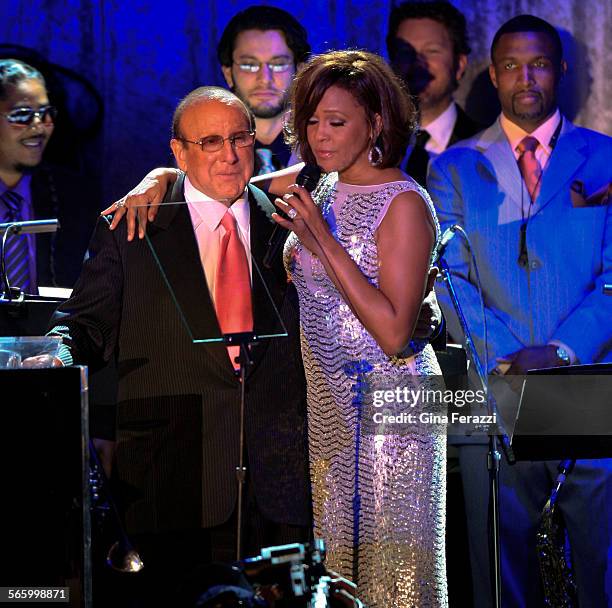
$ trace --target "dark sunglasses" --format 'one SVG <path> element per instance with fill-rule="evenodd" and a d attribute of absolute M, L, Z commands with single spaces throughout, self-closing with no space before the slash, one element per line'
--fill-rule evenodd
<path fill-rule="evenodd" d="M 53 106 L 43 106 L 37 110 L 30 108 L 16 108 L 9 112 L 2 114 L 9 123 L 16 126 L 28 126 L 37 118 L 43 123 L 53 123 L 57 115 L 57 109 Z"/>

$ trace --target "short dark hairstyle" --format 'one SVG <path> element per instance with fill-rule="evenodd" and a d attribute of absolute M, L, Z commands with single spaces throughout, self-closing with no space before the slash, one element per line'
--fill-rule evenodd
<path fill-rule="evenodd" d="M 210 86 L 203 86 L 194 90 L 181 100 L 174 111 L 172 123 L 172 139 L 179 139 L 181 138 L 180 122 L 183 112 L 190 106 L 203 101 L 218 101 L 230 105 L 234 105 L 244 111 L 245 115 L 248 119 L 251 130 L 255 132 L 255 120 L 252 113 L 240 98 L 233 93 L 222 87 Z"/>
<path fill-rule="evenodd" d="M 381 115 L 382 130 L 376 142 L 382 150 L 381 168 L 393 167 L 398 165 L 417 123 L 417 112 L 411 97 L 400 80 L 385 61 L 379 56 L 367 51 L 334 51 L 313 57 L 297 74 L 290 88 L 290 114 L 286 126 L 286 138 L 290 144 L 299 146 L 302 159 L 307 163 L 317 164 L 307 139 L 307 125 L 326 91 L 334 85 L 351 93 L 364 110 L 371 128 L 375 128 L 375 114 Z"/>
<path fill-rule="evenodd" d="M 390 13 L 386 42 L 389 58 L 394 61 L 395 47 L 393 43 L 401 23 L 408 19 L 430 19 L 438 22 L 445 26 L 453 44 L 453 52 L 456 60 L 459 55 L 468 55 L 471 51 L 467 31 L 465 16 L 449 2 L 440 0 L 422 2 L 408 1 L 393 7 Z"/>
<path fill-rule="evenodd" d="M 31 66 L 21 61 L 10 58 L 5 59 L 0 59 L 0 100 L 6 99 L 9 93 L 8 87 L 17 85 L 20 81 L 30 80 L 34 79 L 40 81 L 46 87 L 44 78 L 40 72 Z"/>
<path fill-rule="evenodd" d="M 218 60 L 222 66 L 231 66 L 233 61 L 233 53 L 237 36 L 245 30 L 259 30 L 263 31 L 278 30 L 283 33 L 287 45 L 292 52 L 296 64 L 306 61 L 310 54 L 311 48 L 308 42 L 306 29 L 289 13 L 276 7 L 262 5 L 256 5 L 239 12 L 230 20 L 223 32 L 217 47 Z"/>
<path fill-rule="evenodd" d="M 538 17 L 527 14 L 523 14 L 512 18 L 503 24 L 498 30 L 494 36 L 491 46 L 491 61 L 494 62 L 494 55 L 501 36 L 505 34 L 525 32 L 537 32 L 547 34 L 553 44 L 555 51 L 557 60 L 561 62 L 563 58 L 563 51 L 561 39 L 559 34 L 555 27 L 546 21 Z"/>

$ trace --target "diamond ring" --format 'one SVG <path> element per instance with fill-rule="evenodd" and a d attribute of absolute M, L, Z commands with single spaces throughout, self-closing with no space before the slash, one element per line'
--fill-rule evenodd
<path fill-rule="evenodd" d="M 117 209 L 122 208 L 126 206 L 126 201 L 125 197 L 115 203 L 115 208 Z"/>
<path fill-rule="evenodd" d="M 298 215 L 296 210 L 292 208 L 287 212 L 288 217 L 292 220 L 294 220 L 297 216 Z"/>

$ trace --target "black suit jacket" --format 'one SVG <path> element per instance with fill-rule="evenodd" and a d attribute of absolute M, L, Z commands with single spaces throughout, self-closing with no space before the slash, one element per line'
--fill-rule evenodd
<path fill-rule="evenodd" d="M 96 204 L 88 193 L 92 186 L 77 174 L 60 167 L 43 164 L 33 170 L 30 186 L 35 219 L 59 219 L 60 228 L 56 234 L 40 234 L 36 236 L 37 281 L 40 286 L 72 287 L 79 276 L 87 247 L 97 216 Z"/>
<path fill-rule="evenodd" d="M 483 129 L 483 126 L 470 118 L 460 106 L 456 103 L 457 114 L 457 118 L 447 147 L 449 147 L 457 142 L 471 137 Z"/>
<path fill-rule="evenodd" d="M 457 111 L 457 118 L 447 147 L 449 147 L 457 142 L 470 137 L 482 130 L 482 126 L 472 120 L 457 103 L 455 104 Z M 415 152 L 413 147 L 411 154 L 405 161 L 404 170 L 422 186 L 426 187 L 427 166 L 428 156 L 419 156 L 411 159 L 413 153 Z M 420 154 L 424 152 L 421 149 Z"/>
<path fill-rule="evenodd" d="M 129 486 L 135 499 L 128 507 L 126 518 L 130 532 L 147 532 L 215 526 L 229 519 L 236 502 L 235 468 L 238 463 L 239 387 L 224 344 L 194 344 L 191 337 L 219 335 L 220 331 L 208 290 L 187 205 L 163 205 L 154 223 L 149 227 L 147 240 L 127 242 L 124 222 L 112 233 L 104 220 L 99 221 L 90 248 L 90 256 L 76 285 L 73 297 L 58 309 L 66 315 L 59 322 L 69 327 L 74 361 L 101 365 L 116 354 L 118 363 L 117 468 L 120 480 Z M 246 438 L 249 475 L 261 511 L 276 522 L 298 525 L 310 524 L 310 499 L 307 464 L 305 379 L 300 355 L 297 294 L 287 280 L 280 259 L 272 270 L 264 270 L 261 261 L 273 223 L 270 218 L 274 208 L 264 193 L 249 186 L 252 251 L 290 335 L 265 341 L 255 347 L 253 366 L 248 373 L 246 389 Z M 256 330 L 267 310 L 261 282 L 254 280 L 253 297 Z M 167 196 L 167 202 L 184 200 L 181 179 Z"/>
<path fill-rule="evenodd" d="M 482 129 L 482 126 L 472 120 L 458 104 L 455 104 L 457 112 L 457 118 L 449 140 L 448 147 L 464 139 L 471 137 Z M 447 346 L 446 331 L 443 318 L 442 327 L 436 336 L 431 341 L 433 348 L 437 351 L 445 351 Z M 426 167 L 424 162 L 422 172 L 418 174 L 413 171 L 407 171 L 416 181 L 424 187 L 426 187 Z"/>

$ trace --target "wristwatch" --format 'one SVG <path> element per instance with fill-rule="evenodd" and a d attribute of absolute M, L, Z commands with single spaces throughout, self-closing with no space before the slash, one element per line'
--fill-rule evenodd
<path fill-rule="evenodd" d="M 562 366 L 568 366 L 571 364 L 571 360 L 569 354 L 566 349 L 560 346 L 556 346 L 556 355 Z"/>

